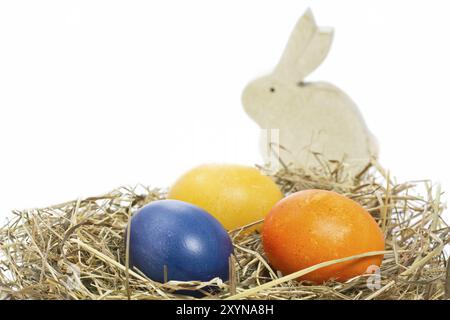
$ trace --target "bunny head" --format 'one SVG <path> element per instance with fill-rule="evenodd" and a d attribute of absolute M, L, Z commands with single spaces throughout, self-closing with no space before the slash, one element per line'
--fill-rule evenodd
<path fill-rule="evenodd" d="M 311 11 L 307 10 L 295 26 L 285 50 L 278 64 L 272 73 L 249 83 L 243 92 L 242 101 L 245 111 L 263 130 L 274 129 L 279 131 L 275 142 L 263 134 L 263 156 L 268 164 L 279 161 L 299 167 L 312 167 L 320 164 L 313 155 L 320 152 L 327 160 L 344 161 L 350 172 L 356 174 L 369 163 L 372 158 L 377 156 L 377 148 L 375 140 L 368 130 L 357 107 L 347 95 L 335 86 L 324 82 L 314 83 L 303 82 L 305 78 L 321 64 L 329 52 L 333 37 L 333 30 L 328 28 L 318 28 Z M 282 148 L 275 159 L 269 151 L 276 143 Z"/>
<path fill-rule="evenodd" d="M 318 67 L 327 55 L 330 49 L 333 37 L 333 30 L 328 28 L 318 28 L 313 17 L 311 10 L 308 9 L 304 15 L 300 18 L 291 35 L 289 42 L 279 63 L 272 74 L 258 79 L 250 83 L 244 90 L 242 97 L 244 108 L 251 117 L 255 116 L 255 120 L 261 125 L 266 121 L 265 117 L 268 113 L 263 111 L 270 107 L 275 102 L 278 108 L 282 108 L 287 105 L 282 100 L 289 99 L 292 95 L 296 95 L 303 84 L 304 78 Z M 264 115 L 259 119 L 258 114 Z"/>

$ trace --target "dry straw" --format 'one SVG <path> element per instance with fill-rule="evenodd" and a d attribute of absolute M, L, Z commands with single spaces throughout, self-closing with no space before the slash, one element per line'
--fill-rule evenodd
<path fill-rule="evenodd" d="M 271 268 L 264 255 L 259 234 L 244 235 L 241 230 L 230 231 L 235 247 L 235 254 L 230 259 L 230 281 L 224 283 L 219 279 L 213 279 L 209 282 L 179 282 L 173 281 L 163 284 L 150 280 L 138 270 L 128 268 L 127 249 L 124 244 L 124 231 L 131 215 L 148 202 L 165 198 L 163 191 L 142 186 L 120 188 L 101 196 L 85 198 L 42 209 L 14 211 L 9 221 L 0 231 L 0 298 L 7 299 L 195 299 L 189 296 L 177 294 L 178 290 L 200 290 L 205 292 L 203 299 L 425 299 L 450 299 L 450 269 L 447 265 L 446 247 L 450 241 L 450 226 L 441 218 L 444 207 L 441 201 L 441 189 L 428 181 L 416 181 L 398 184 L 376 162 L 355 180 L 344 177 L 342 167 L 339 163 L 323 161 L 323 168 L 314 172 L 284 168 L 277 172 L 269 172 L 264 168 L 259 168 L 273 178 L 286 195 L 299 190 L 314 188 L 333 190 L 348 196 L 366 207 L 381 226 L 386 237 L 385 257 L 380 271 L 354 278 L 345 283 L 331 281 L 322 285 L 301 283 L 294 280 L 299 276 L 331 264 L 381 253 L 372 252 L 333 261 L 328 261 L 290 275 L 282 276 Z M 213 292 L 203 289 L 216 287 Z"/>

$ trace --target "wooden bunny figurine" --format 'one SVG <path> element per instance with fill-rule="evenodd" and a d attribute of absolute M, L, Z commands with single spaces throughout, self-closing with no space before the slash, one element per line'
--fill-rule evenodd
<path fill-rule="evenodd" d="M 311 11 L 307 10 L 295 27 L 279 63 L 273 73 L 253 81 L 244 90 L 242 100 L 245 111 L 263 129 L 262 142 L 264 160 L 273 167 L 278 166 L 281 158 L 283 163 L 294 167 L 311 168 L 320 166 L 319 159 L 313 154 L 317 153 L 327 160 L 336 160 L 343 163 L 346 172 L 351 175 L 356 175 L 367 166 L 371 159 L 379 156 L 376 140 L 367 128 L 363 118 L 354 102 L 342 91 L 333 85 L 325 82 L 310 83 L 304 82 L 305 77 L 318 67 L 328 54 L 333 39 L 333 30 L 317 27 Z M 277 154 L 272 153 L 274 147 L 279 146 Z"/>

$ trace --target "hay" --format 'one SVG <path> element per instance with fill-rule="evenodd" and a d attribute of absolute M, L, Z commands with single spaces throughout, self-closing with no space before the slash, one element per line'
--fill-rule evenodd
<path fill-rule="evenodd" d="M 270 175 L 286 194 L 304 189 L 317 188 L 337 191 L 355 200 L 367 208 L 381 226 L 386 237 L 386 252 L 380 273 L 359 276 L 344 283 L 331 281 L 323 285 L 314 285 L 293 280 L 300 275 L 343 260 L 330 261 L 283 277 L 271 268 L 264 255 L 259 234 L 243 235 L 242 229 L 230 231 L 235 247 L 235 254 L 230 259 L 230 281 L 223 283 L 219 278 L 206 282 L 179 282 L 173 281 L 163 284 L 152 281 L 139 272 L 128 268 L 127 249 L 124 245 L 124 230 L 132 214 L 146 203 L 164 198 L 165 191 L 140 186 L 120 188 L 101 196 L 81 199 L 46 208 L 12 212 L 13 216 L 0 231 L 0 298 L 9 299 L 194 299 L 193 297 L 176 294 L 177 290 L 201 290 L 206 287 L 217 287 L 213 294 L 205 291 L 204 299 L 420 299 L 450 299 L 450 268 L 446 269 L 447 259 L 444 249 L 450 241 L 450 228 L 442 218 L 444 207 L 441 201 L 441 189 L 428 181 L 416 181 L 398 184 L 376 162 L 355 180 L 344 177 L 341 164 L 325 161 L 323 168 L 314 172 L 284 168 L 275 173 L 269 172 L 264 168 L 259 168 Z M 362 255 L 375 255 L 381 252 L 371 252 Z"/>

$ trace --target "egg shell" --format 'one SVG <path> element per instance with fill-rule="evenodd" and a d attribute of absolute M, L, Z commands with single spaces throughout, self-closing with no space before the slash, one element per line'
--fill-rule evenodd
<path fill-rule="evenodd" d="M 263 219 L 270 210 L 283 196 L 278 186 L 268 177 L 255 168 L 247 166 L 228 164 L 207 164 L 194 168 L 186 173 L 176 181 L 169 191 L 168 198 L 180 200 L 188 202 L 198 206 L 209 212 L 221 222 L 227 230 L 233 230 Z M 261 228 L 261 223 L 251 228 L 246 229 L 246 233 Z"/>
<path fill-rule="evenodd" d="M 344 196 L 331 191 L 317 190 L 306 190 L 292 194 L 275 205 L 267 216 L 263 226 L 262 235 L 264 250 L 272 266 L 284 274 L 289 274 L 323 262 L 351 256 L 372 251 L 384 251 L 384 236 L 378 225 L 369 212 L 356 202 Z M 358 259 L 329 266 L 307 274 L 299 279 L 319 283 L 332 279 L 343 281 L 365 273 L 372 266 L 380 266 L 384 256 L 380 255 Z"/>
<path fill-rule="evenodd" d="M 191 204 L 175 200 L 159 200 L 151 203 L 141 209 L 132 216 L 130 225 L 129 248 L 130 265 L 137 268 L 150 278 L 159 282 L 164 282 L 164 267 L 167 266 L 167 280 L 190 281 L 208 281 L 216 277 L 221 278 L 225 282 L 228 278 L 228 260 L 233 251 L 231 239 L 225 229 L 214 217 L 204 210 Z"/>

